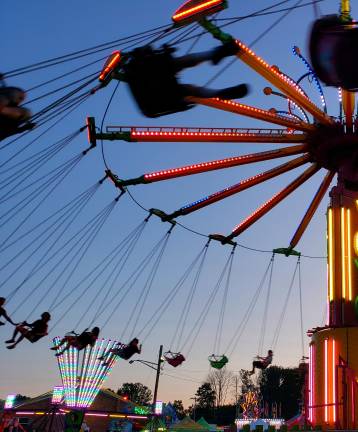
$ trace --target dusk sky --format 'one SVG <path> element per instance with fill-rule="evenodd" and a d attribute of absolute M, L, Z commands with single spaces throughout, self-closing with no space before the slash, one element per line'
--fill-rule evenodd
<path fill-rule="evenodd" d="M 52 316 L 50 335 L 35 344 L 25 341 L 14 350 L 7 350 L 1 342 L 0 399 L 13 392 L 31 396 L 46 392 L 60 382 L 57 362 L 49 348 L 52 337 L 97 324 L 102 329 L 100 336 L 126 342 L 136 335 L 143 342 L 142 359 L 155 361 L 161 343 L 165 351 L 182 349 L 187 360 L 178 369 L 166 364 L 160 382 L 158 398 L 164 401 L 182 399 L 186 407 L 210 370 L 207 358 L 215 350 L 215 354 L 229 354 L 228 370 L 249 369 L 254 356 L 257 356 L 261 337 L 268 281 L 267 280 L 237 344 L 232 341 L 276 248 L 287 246 L 325 173 L 321 171 L 236 239 L 238 243 L 233 262 L 221 335 L 217 335 L 225 290 L 225 277 L 222 284 L 217 283 L 232 248 L 211 241 L 189 309 L 184 309 L 190 298 L 198 268 L 197 265 L 184 284 L 171 294 L 212 233 L 229 234 L 233 227 L 303 171 L 302 167 L 178 220 L 183 226 L 176 226 L 170 235 L 156 272 L 163 242 L 157 245 L 171 226 L 153 216 L 148 222 L 129 259 L 124 263 L 120 256 L 132 244 L 126 238 L 149 215 L 144 209 L 157 208 L 169 213 L 202 197 L 287 161 L 282 159 L 145 185 L 131 186 L 104 221 L 92 219 L 118 196 L 118 191 L 108 179 L 79 213 L 74 209 L 52 237 L 49 234 L 56 226 L 47 218 L 104 177 L 105 163 L 120 178 L 133 178 L 148 172 L 276 148 L 270 144 L 223 144 L 223 143 L 128 143 L 123 141 L 100 143 L 81 160 L 56 187 L 51 186 L 43 192 L 39 185 L 50 183 L 48 173 L 89 147 L 85 130 L 44 165 L 31 171 L 26 162 L 21 162 L 77 131 L 85 124 L 86 116 L 94 116 L 99 127 L 108 106 L 103 125 L 273 128 L 276 126 L 199 105 L 188 111 L 150 120 L 141 114 L 124 83 L 120 84 L 110 104 L 108 104 L 118 82 L 113 82 L 93 95 L 59 123 L 39 137 L 53 123 L 49 122 L 7 146 L 11 139 L 0 142 L 1 245 L 0 295 L 5 297 L 16 290 L 16 294 L 6 308 L 15 322 L 36 320 L 42 312 L 49 310 Z M 181 5 L 181 0 L 76 0 L 75 2 L 38 0 L 30 3 L 2 0 L 1 33 L 2 73 L 171 24 L 171 15 Z M 268 11 L 277 13 L 243 19 L 224 29 L 250 46 L 271 65 L 277 65 L 284 72 L 296 80 L 306 73 L 305 65 L 291 51 L 296 44 L 308 59 L 307 40 L 315 10 L 308 0 L 229 0 L 229 8 L 216 17 L 218 18 L 244 17 L 276 4 Z M 284 314 L 281 331 L 278 325 L 298 257 L 275 256 L 268 314 L 261 354 L 274 348 L 274 365 L 296 367 L 302 355 L 298 284 L 297 276 Z M 301 252 L 301 286 L 303 299 L 303 331 L 324 324 L 326 298 L 326 209 L 329 199 L 326 196 L 296 249 Z M 36 98 L 100 70 L 105 60 L 114 49 L 128 50 L 155 38 L 142 39 L 130 43 L 124 40 L 100 52 L 67 63 L 59 58 L 58 65 L 24 74 L 5 77 L 7 85 L 29 89 L 28 106 L 35 113 L 76 87 L 75 85 L 31 103 Z M 217 66 L 208 63 L 182 73 L 181 82 L 203 85 L 219 74 L 210 84 L 214 89 L 248 82 L 252 92 L 241 103 L 267 109 L 288 110 L 282 97 L 264 95 L 263 88 L 269 84 L 238 60 L 226 68 L 231 59 Z M 118 362 L 105 385 L 116 390 L 123 382 L 141 382 L 153 390 L 155 372 L 139 363 Z M 209 34 L 197 39 L 198 29 L 184 37 L 182 31 L 164 40 L 176 44 L 178 55 L 212 48 L 218 44 Z M 124 240 L 110 267 L 96 278 L 93 270 Z M 329 114 L 335 117 L 338 112 L 337 90 L 330 88 L 325 90 Z M 339 1 L 322 0 L 318 8 L 322 14 L 338 13 Z M 82 229 L 77 246 L 64 248 L 59 256 L 53 257 L 54 251 Z M 306 79 L 303 88 L 317 105 L 320 103 L 316 87 Z M 8 323 L 0 328 L 1 341 L 8 339 L 14 328 Z M 38 85 L 78 68 L 74 74 L 37 88 Z M 134 282 L 124 285 L 138 267 L 143 270 Z M 105 298 L 115 274 L 123 266 L 110 294 Z M 147 265 L 141 264 L 154 247 L 154 258 Z M 168 295 L 170 300 L 164 310 L 157 310 Z M 51 174 L 59 180 L 62 175 L 59 169 Z M 307 5 L 289 12 L 286 9 L 299 5 Z M 97 232 L 93 239 L 80 236 Z M 306 355 L 309 338 L 304 334 Z M 206 311 L 204 307 L 211 298 L 212 304 Z M 189 312 L 182 332 L 183 318 Z M 351 15 L 358 14 L 355 4 Z M 128 289 L 128 294 L 122 302 L 122 295 Z"/>

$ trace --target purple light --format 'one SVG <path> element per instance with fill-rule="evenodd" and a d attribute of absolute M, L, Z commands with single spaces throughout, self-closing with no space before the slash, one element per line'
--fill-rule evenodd
<path fill-rule="evenodd" d="M 4 409 L 12 409 L 14 405 L 16 397 L 16 395 L 12 394 L 8 395 L 7 395 L 4 407 Z"/>
<path fill-rule="evenodd" d="M 62 400 L 64 392 L 63 386 L 55 386 L 53 390 L 52 398 L 51 403 L 54 404 L 60 404 Z"/>

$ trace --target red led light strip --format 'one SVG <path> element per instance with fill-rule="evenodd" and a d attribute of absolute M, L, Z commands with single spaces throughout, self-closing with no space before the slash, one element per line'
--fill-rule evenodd
<path fill-rule="evenodd" d="M 225 189 L 210 195 L 205 199 L 198 201 L 198 203 L 192 206 L 185 207 L 174 213 L 175 217 L 181 215 L 185 215 L 216 202 L 240 192 L 284 173 L 300 166 L 308 162 L 310 157 L 307 154 L 274 168 L 251 177 Z"/>
<path fill-rule="evenodd" d="M 185 99 L 189 102 L 208 106 L 230 112 L 261 120 L 280 125 L 296 130 L 307 131 L 315 130 L 315 126 L 302 121 L 301 122 L 278 115 L 269 111 L 246 105 L 235 102 L 231 100 L 226 100 L 215 98 L 208 99 L 192 97 L 186 97 Z"/>
<path fill-rule="evenodd" d="M 254 212 L 238 225 L 235 227 L 229 237 L 232 238 L 237 236 L 240 234 L 264 215 L 296 189 L 300 186 L 312 176 L 320 169 L 315 163 L 305 171 L 285 188 L 276 194 L 257 209 Z"/>
<path fill-rule="evenodd" d="M 193 2 L 192 0 L 188 0 L 185 4 L 176 11 L 172 17 L 173 22 L 179 22 L 194 15 L 195 15 L 210 9 L 219 7 L 223 4 L 223 0 L 210 0 L 200 4 L 196 6 L 191 7 L 181 12 L 180 12 L 184 7 L 190 3 L 194 3 Z"/>
<path fill-rule="evenodd" d="M 105 81 L 108 76 L 118 64 L 120 61 L 121 57 L 121 53 L 120 51 L 116 51 L 112 53 L 113 58 L 111 59 L 107 65 L 106 64 L 103 70 L 102 70 L 100 75 L 98 79 L 101 82 Z"/>
<path fill-rule="evenodd" d="M 227 168 L 262 161 L 299 154 L 305 150 L 306 146 L 304 145 L 297 146 L 281 149 L 240 156 L 196 164 L 165 170 L 145 174 L 144 177 L 146 183 L 164 180 L 183 176 L 187 175 L 191 175 L 214 170 Z"/>
<path fill-rule="evenodd" d="M 264 133 L 212 132 L 181 132 L 175 131 L 171 132 L 167 131 L 138 131 L 133 128 L 130 135 L 131 141 L 152 142 L 152 141 L 165 142 L 169 141 L 184 142 L 244 142 L 267 143 L 291 143 L 304 142 L 306 139 L 306 134 L 276 133 Z"/>

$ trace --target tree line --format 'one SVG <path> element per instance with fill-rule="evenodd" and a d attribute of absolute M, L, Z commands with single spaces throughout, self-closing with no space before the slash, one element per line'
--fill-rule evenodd
<path fill-rule="evenodd" d="M 256 392 L 259 396 L 262 409 L 261 416 L 271 418 L 277 416 L 288 419 L 296 415 L 301 409 L 303 395 L 304 375 L 300 368 L 285 368 L 277 366 L 272 366 L 260 372 L 257 378 L 253 378 L 246 370 L 241 370 L 238 375 L 225 368 L 210 372 L 204 381 L 197 389 L 193 404 L 185 409 L 182 400 L 175 400 L 171 403 L 180 419 L 187 415 L 196 420 L 203 416 L 209 423 L 224 424 L 233 423 L 235 419 L 242 414 L 241 404 L 246 394 L 250 391 Z M 148 387 L 140 383 L 125 383 L 117 390 L 117 394 L 128 397 L 132 402 L 145 406 L 151 405 L 152 393 Z"/>

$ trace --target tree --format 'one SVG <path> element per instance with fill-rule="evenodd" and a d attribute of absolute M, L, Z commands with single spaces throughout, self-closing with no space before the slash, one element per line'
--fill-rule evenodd
<path fill-rule="evenodd" d="M 216 397 L 216 406 L 224 406 L 228 391 L 232 385 L 234 381 L 234 374 L 226 368 L 221 369 L 210 372 L 206 380 L 211 386 L 215 393 Z"/>
<path fill-rule="evenodd" d="M 271 416 L 273 415 L 272 409 L 277 405 L 282 417 L 289 419 L 298 413 L 302 396 L 301 392 L 304 382 L 304 376 L 299 368 L 284 368 L 276 366 L 272 366 L 269 368 L 262 371 L 259 381 L 261 395 L 263 400 L 268 406 L 268 415 Z"/>
<path fill-rule="evenodd" d="M 15 400 L 14 404 L 16 405 L 20 403 L 25 402 L 27 400 L 31 399 L 30 397 L 19 394 L 17 394 L 15 398 Z"/>
<path fill-rule="evenodd" d="M 172 404 L 172 405 L 175 410 L 177 415 L 180 420 L 184 418 L 185 416 L 185 411 L 182 400 L 174 400 L 174 401 Z"/>
<path fill-rule="evenodd" d="M 127 396 L 129 400 L 140 405 L 146 405 L 150 403 L 152 398 L 152 393 L 150 389 L 146 386 L 140 383 L 125 383 L 117 390 L 117 394 L 123 396 Z"/>
<path fill-rule="evenodd" d="M 207 408 L 211 408 L 214 406 L 216 397 L 215 390 L 214 390 L 209 382 L 206 382 L 200 386 L 197 391 L 195 395 L 196 397 L 196 407 L 205 409 Z"/>
<path fill-rule="evenodd" d="M 250 391 L 256 391 L 258 390 L 258 386 L 254 383 L 251 375 L 249 371 L 242 369 L 241 369 L 239 373 L 241 384 L 241 397 L 245 394 Z"/>

